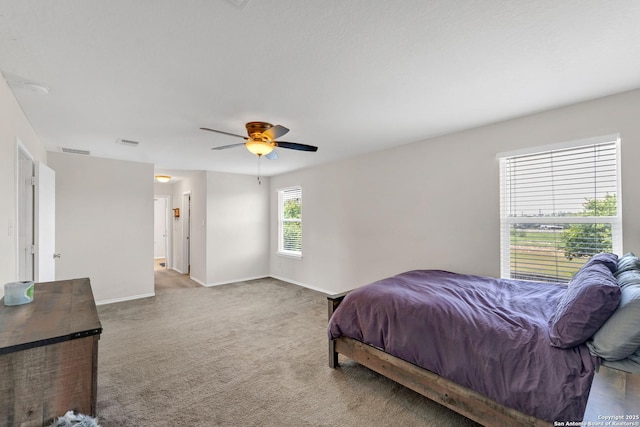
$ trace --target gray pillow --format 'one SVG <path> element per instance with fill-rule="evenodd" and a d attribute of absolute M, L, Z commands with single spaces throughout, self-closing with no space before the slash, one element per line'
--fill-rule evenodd
<path fill-rule="evenodd" d="M 617 279 L 618 285 L 622 288 L 631 285 L 640 285 L 640 270 L 634 269 L 629 269 L 618 274 Z"/>
<path fill-rule="evenodd" d="M 636 363 L 640 364 L 640 346 L 636 351 L 629 356 L 629 359 Z"/>
<path fill-rule="evenodd" d="M 565 294 L 563 295 L 549 321 L 549 335 L 552 346 L 562 348 L 570 348 L 583 343 L 594 334 L 615 311 L 620 301 L 621 291 L 613 274 L 616 268 L 617 256 L 613 254 L 598 254 L 593 257 L 577 272 L 569 283 Z"/>
<path fill-rule="evenodd" d="M 621 273 L 632 270 L 640 270 L 640 259 L 637 258 L 634 253 L 629 252 L 624 255 L 618 259 L 615 273 L 614 274 L 617 278 Z"/>
<path fill-rule="evenodd" d="M 620 360 L 631 356 L 640 346 L 640 271 L 626 271 L 626 275 L 633 273 L 639 282 L 636 284 L 628 284 L 621 288 L 621 299 L 619 307 L 587 343 L 591 353 L 606 360 L 613 361 Z M 640 358 L 640 351 L 637 356 Z"/>

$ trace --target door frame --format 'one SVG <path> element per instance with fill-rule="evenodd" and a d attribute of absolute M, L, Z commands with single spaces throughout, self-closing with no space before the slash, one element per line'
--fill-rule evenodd
<path fill-rule="evenodd" d="M 182 229 L 183 269 L 184 274 L 190 275 L 190 269 L 191 239 L 191 213 L 190 209 L 191 205 L 191 191 L 182 193 Z"/>

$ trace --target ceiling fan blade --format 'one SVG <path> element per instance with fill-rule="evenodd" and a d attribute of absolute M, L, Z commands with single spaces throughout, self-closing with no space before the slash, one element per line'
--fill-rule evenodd
<path fill-rule="evenodd" d="M 318 149 L 318 147 L 302 144 L 290 142 L 278 141 L 277 140 L 276 144 L 278 147 L 291 149 L 303 151 L 316 152 Z"/>
<path fill-rule="evenodd" d="M 278 159 L 278 155 L 276 151 L 274 150 L 269 153 L 263 156 L 270 160 L 274 160 Z"/>
<path fill-rule="evenodd" d="M 275 140 L 289 132 L 289 129 L 283 126 L 279 125 L 275 125 L 268 129 L 264 132 L 262 133 L 272 140 Z"/>
<path fill-rule="evenodd" d="M 245 143 L 235 143 L 237 144 L 233 144 L 222 146 L 210 148 L 213 150 L 221 150 L 231 148 L 238 146 L 245 145 Z"/>
<path fill-rule="evenodd" d="M 214 132 L 231 136 L 242 138 L 246 140 L 247 138 L 247 137 L 239 135 L 232 133 L 227 132 L 213 129 L 202 127 L 199 129 L 204 130 Z"/>

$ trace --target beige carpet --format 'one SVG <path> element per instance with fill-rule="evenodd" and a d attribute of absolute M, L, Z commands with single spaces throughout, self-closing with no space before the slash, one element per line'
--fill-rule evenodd
<path fill-rule="evenodd" d="M 334 370 L 327 366 L 326 299 L 323 294 L 273 279 L 264 279 L 204 289 L 171 270 L 160 270 L 156 273 L 157 297 L 100 306 L 99 313 L 104 330 L 99 344 L 98 417 L 102 427 L 121 426 L 476 426 L 476 424 L 367 369 L 341 358 L 342 368 Z"/>
<path fill-rule="evenodd" d="M 156 294 L 167 290 L 172 290 L 190 288 L 201 288 L 202 286 L 196 282 L 190 279 L 188 275 L 184 275 L 170 269 L 161 268 L 154 271 L 155 283 L 155 290 Z"/>

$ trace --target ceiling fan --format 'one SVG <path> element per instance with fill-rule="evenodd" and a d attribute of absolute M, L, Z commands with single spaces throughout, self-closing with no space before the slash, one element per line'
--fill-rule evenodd
<path fill-rule="evenodd" d="M 319 148 L 310 145 L 281 141 L 276 141 L 276 139 L 284 135 L 290 130 L 285 127 L 280 125 L 274 125 L 264 122 L 250 122 L 245 125 L 249 137 L 223 131 L 207 128 L 200 128 L 200 129 L 245 139 L 245 142 L 241 143 L 226 145 L 212 148 L 212 150 L 221 150 L 243 145 L 252 153 L 259 157 L 264 156 L 270 159 L 277 159 L 277 155 L 274 150 L 277 147 L 303 151 L 315 152 Z"/>

